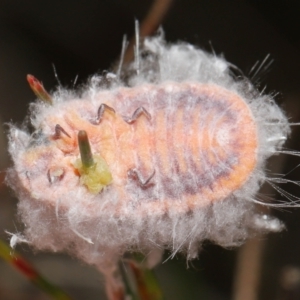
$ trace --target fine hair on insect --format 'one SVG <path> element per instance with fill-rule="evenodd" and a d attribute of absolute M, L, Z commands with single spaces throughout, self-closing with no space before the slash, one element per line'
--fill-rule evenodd
<path fill-rule="evenodd" d="M 23 233 L 12 236 L 11 242 L 12 246 L 25 241 L 38 250 L 65 251 L 89 264 L 95 265 L 108 279 L 122 286 L 115 274 L 119 259 L 128 253 L 139 252 L 150 258 L 154 253 L 153 266 L 161 260 L 163 249 L 171 252 L 169 259 L 181 252 L 189 260 L 196 258 L 204 241 L 208 240 L 223 247 L 239 246 L 248 238 L 264 233 L 281 231 L 285 226 L 280 220 L 261 210 L 260 206 L 279 208 L 298 207 L 300 198 L 285 191 L 281 184 L 300 184 L 283 176 L 267 174 L 268 159 L 279 154 L 300 156 L 299 152 L 286 149 L 284 144 L 291 131 L 290 127 L 300 124 L 289 122 L 287 116 L 274 100 L 274 96 L 258 90 L 259 74 L 265 73 L 270 65 L 269 56 L 250 70 L 249 79 L 242 75 L 233 75 L 238 69 L 221 57 L 206 52 L 192 45 L 182 42 L 171 44 L 165 41 L 164 32 L 160 29 L 156 35 L 140 41 L 137 21 L 133 63 L 124 63 L 127 43 L 124 37 L 119 64 L 111 71 L 90 77 L 87 83 L 78 90 L 62 88 L 61 84 L 55 92 L 49 94 L 35 77 L 28 75 L 27 80 L 39 100 L 30 105 L 29 119 L 34 132 L 29 131 L 26 124 L 20 128 L 10 124 L 9 149 L 14 165 L 8 172 L 7 181 L 19 197 L 18 214 L 25 226 Z M 267 199 L 257 194 L 264 183 L 268 184 L 285 199 L 279 200 Z"/>

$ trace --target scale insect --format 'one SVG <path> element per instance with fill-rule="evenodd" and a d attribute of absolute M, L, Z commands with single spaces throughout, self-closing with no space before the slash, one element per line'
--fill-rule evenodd
<path fill-rule="evenodd" d="M 284 227 L 277 219 L 261 214 L 256 208 L 257 198 L 256 194 L 264 181 L 276 183 L 265 175 L 266 160 L 274 154 L 282 152 L 284 143 L 290 133 L 290 125 L 285 115 L 270 96 L 259 92 L 246 78 L 242 80 L 231 77 L 230 66 L 224 59 L 207 53 L 189 44 L 167 44 L 161 35 L 143 40 L 143 45 L 137 45 L 135 62 L 126 66 L 120 64 L 117 74 L 108 73 L 104 76 L 93 76 L 84 89 L 77 94 L 61 88 L 50 96 L 37 80 L 29 75 L 28 79 L 37 95 L 43 100 L 31 105 L 31 122 L 38 134 L 32 135 L 25 130 L 12 126 L 10 132 L 10 151 L 14 164 L 9 173 L 8 181 L 15 190 L 20 200 L 18 207 L 20 217 L 26 225 L 24 235 L 27 241 L 39 250 L 67 251 L 91 264 L 95 264 L 101 269 L 109 261 L 117 261 L 123 253 L 136 249 L 146 254 L 154 250 L 169 249 L 175 255 L 178 251 L 186 253 L 188 259 L 195 258 L 203 241 L 207 239 L 226 247 L 239 245 L 248 237 L 261 232 L 279 231 Z M 285 203 L 286 206 L 298 204 Z"/>
<path fill-rule="evenodd" d="M 49 160 L 44 168 L 54 163 L 53 157 L 59 157 L 56 168 L 64 170 L 64 176 L 59 184 L 55 181 L 56 196 L 62 198 L 66 190 L 64 180 L 69 176 L 74 176 L 74 185 L 72 189 L 77 187 L 76 176 L 86 173 L 85 178 L 82 182 L 89 191 L 95 194 L 102 192 L 99 198 L 117 197 L 121 205 L 135 205 L 137 210 L 150 209 L 152 213 L 164 214 L 170 209 L 177 208 L 183 212 L 208 205 L 212 202 L 223 200 L 238 189 L 247 181 L 257 162 L 257 129 L 251 111 L 241 97 L 220 87 L 209 84 L 169 82 L 161 85 L 143 85 L 133 88 L 121 88 L 111 92 L 109 97 L 106 92 L 100 92 L 94 102 L 73 101 L 71 107 L 69 102 L 56 105 L 56 110 L 65 112 L 63 119 L 52 112 L 45 116 L 40 126 L 43 132 L 50 131 L 46 139 L 51 142 L 42 146 L 42 152 L 36 157 L 37 147 L 23 155 L 24 164 L 30 166 L 34 164 L 40 165 L 48 154 Z M 80 143 L 76 139 L 83 129 L 88 138 L 88 154 L 82 154 Z M 80 147 L 81 157 L 88 155 L 86 171 L 78 171 L 81 167 L 76 159 L 77 155 Z M 24 177 L 23 185 L 29 189 L 38 189 L 34 181 Z M 95 187 L 105 173 L 110 174 L 108 181 Z M 38 185 L 42 184 L 46 186 L 46 178 L 39 178 Z M 93 155 L 98 156 L 97 162 L 90 162 Z M 64 163 L 65 158 L 69 161 L 76 160 L 76 164 Z M 95 166 L 100 168 L 95 174 Z M 81 116 L 84 110 L 87 116 Z M 106 103 L 99 103 L 106 98 Z M 49 174 L 49 170 L 45 170 L 45 174 Z M 98 114 L 93 117 L 93 111 Z M 54 188 L 48 184 L 48 189 Z M 101 156 L 103 162 L 98 161 Z M 92 153 L 89 144 L 91 143 Z"/>

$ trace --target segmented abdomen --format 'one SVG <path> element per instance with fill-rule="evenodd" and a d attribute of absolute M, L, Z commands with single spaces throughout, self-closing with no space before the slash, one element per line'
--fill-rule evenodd
<path fill-rule="evenodd" d="M 171 83 L 161 86 L 145 86 L 134 89 L 120 91 L 113 104 L 116 111 L 125 116 L 131 116 L 137 108 L 144 108 L 152 118 L 150 120 L 145 113 L 141 113 L 128 128 L 130 133 L 127 142 L 118 143 L 116 147 L 122 151 L 122 159 L 120 163 L 128 170 L 134 169 L 135 173 L 129 172 L 125 189 L 134 201 L 159 200 L 175 204 L 176 200 L 190 202 L 190 206 L 197 205 L 201 206 L 209 202 L 225 198 L 241 186 L 247 179 L 255 167 L 256 161 L 257 137 L 255 124 L 250 110 L 245 102 L 237 95 L 214 85 L 204 85 L 188 83 Z"/>

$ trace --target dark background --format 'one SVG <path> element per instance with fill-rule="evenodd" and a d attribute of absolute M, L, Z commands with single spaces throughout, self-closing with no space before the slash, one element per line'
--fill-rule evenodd
<path fill-rule="evenodd" d="M 132 36 L 134 29 L 134 19 L 143 20 L 153 1 L 119 0 L 66 0 L 62 1 L 54 0 L 31 1 L 1 0 L 0 5 L 0 114 L 1 124 L 12 121 L 19 123 L 23 120 L 30 102 L 35 98 L 26 82 L 26 74 L 30 73 L 41 79 L 48 90 L 54 89 L 57 84 L 52 67 L 55 65 L 59 78 L 63 85 L 71 87 L 77 74 L 79 84 L 85 81 L 88 76 L 109 69 L 120 53 L 123 35 Z M 260 76 L 261 89 L 265 86 L 268 93 L 278 92 L 276 99 L 286 110 L 291 121 L 300 122 L 300 2 L 289 0 L 285 1 L 257 0 L 175 0 L 162 24 L 168 41 L 173 42 L 181 40 L 194 44 L 209 51 L 213 48 L 216 53 L 223 56 L 247 74 L 257 60 L 262 61 L 268 53 L 274 61 L 269 70 Z M 238 250 L 225 250 L 213 245 L 205 244 L 198 260 L 193 262 L 187 270 L 185 260 L 181 256 L 160 266 L 157 273 L 167 300 L 194 299 L 220 300 L 233 299 L 234 275 Z M 286 292 L 281 279 L 283 271 L 288 267 L 300 272 L 300 209 L 273 212 L 286 223 L 287 230 L 282 233 L 262 238 L 265 242 L 259 289 L 259 299 L 300 299 L 299 288 L 299 280 L 294 283 L 292 291 Z M 61 254 L 33 254 L 29 248 L 20 245 L 19 250 L 44 274 L 53 282 L 64 288 L 76 299 L 105 299 L 101 279 L 95 270 Z M 10 300 L 17 299 L 49 299 L 40 291 L 31 285 L 21 276 L 0 260 L 0 299 Z M 7 240 L 4 229 L 14 232 L 19 228 L 15 217 L 16 207 L 16 200 L 10 191 L 2 189 L 0 203 L 0 237 Z M 281 173 L 287 173 L 300 163 L 300 158 L 285 157 Z M 10 164 L 5 148 L 5 139 L 1 137 L 0 166 L 2 170 Z M 293 149 L 299 149 L 299 130 L 295 129 L 288 146 Z M 292 180 L 300 180 L 299 168 L 288 174 Z M 300 190 L 288 186 L 289 192 L 300 197 Z M 1 133 L 7 131 L 5 124 Z"/>

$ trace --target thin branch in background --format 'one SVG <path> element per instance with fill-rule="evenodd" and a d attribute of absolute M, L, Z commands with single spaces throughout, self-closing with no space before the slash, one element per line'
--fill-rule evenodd
<path fill-rule="evenodd" d="M 143 40 L 144 37 L 152 35 L 158 28 L 169 10 L 173 1 L 174 0 L 155 0 L 150 10 L 145 18 L 142 23 L 139 30 L 140 39 Z M 124 59 L 123 60 L 124 64 L 127 64 L 133 60 L 134 56 L 134 52 L 135 38 L 132 38 L 130 41 L 128 46 L 124 55 Z"/>
<path fill-rule="evenodd" d="M 263 259 L 264 251 L 266 243 L 266 238 L 261 237 L 257 237 L 247 241 L 238 251 L 237 262 L 235 273 L 233 293 L 233 300 L 259 300 L 259 292 L 261 281 L 261 276 L 263 263 Z M 285 157 L 281 156 L 280 159 L 277 157 L 275 162 L 276 166 L 274 171 L 279 172 L 284 164 Z M 262 214 L 266 213 L 269 214 L 269 208 L 264 206 L 257 206 L 257 211 Z M 272 187 L 266 185 L 263 189 L 263 194 L 272 194 Z"/>
<path fill-rule="evenodd" d="M 237 266 L 235 274 L 234 291 L 234 300 L 258 300 L 258 292 L 260 280 L 262 256 L 265 244 L 265 241 L 258 238 L 253 239 L 248 241 L 239 249 L 237 262 Z"/>

